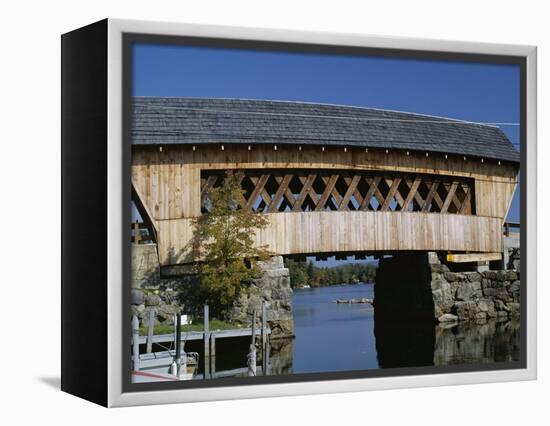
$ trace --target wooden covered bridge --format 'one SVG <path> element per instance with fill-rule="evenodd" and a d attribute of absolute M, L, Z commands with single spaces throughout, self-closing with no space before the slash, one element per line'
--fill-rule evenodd
<path fill-rule="evenodd" d="M 193 260 L 186 248 L 192 236 L 191 219 L 209 210 L 208 190 L 219 184 L 226 170 L 244 171 L 242 207 L 269 216 L 269 226 L 256 235 L 257 244 L 266 244 L 274 254 L 290 256 L 318 255 L 325 256 L 364 255 L 402 251 L 433 251 L 458 254 L 480 254 L 480 258 L 496 260 L 503 251 L 503 226 L 517 183 L 519 154 L 503 133 L 496 127 L 437 117 L 368 108 L 277 101 L 227 99 L 138 97 L 133 99 L 132 156 L 133 199 L 156 244 L 161 266 L 186 264 Z"/>

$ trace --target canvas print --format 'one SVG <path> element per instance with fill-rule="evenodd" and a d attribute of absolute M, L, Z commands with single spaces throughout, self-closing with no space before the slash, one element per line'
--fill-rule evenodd
<path fill-rule="evenodd" d="M 131 243 L 131 278 L 128 289 L 131 320 L 131 345 L 127 349 L 132 384 L 206 381 L 222 384 L 235 377 L 253 383 L 263 377 L 296 377 L 347 372 L 439 372 L 438 368 L 503 368 L 518 362 L 521 356 L 520 197 L 520 66 L 515 64 L 409 58 L 387 55 L 358 55 L 169 43 L 136 42 L 131 45 L 130 133 L 131 137 Z"/>

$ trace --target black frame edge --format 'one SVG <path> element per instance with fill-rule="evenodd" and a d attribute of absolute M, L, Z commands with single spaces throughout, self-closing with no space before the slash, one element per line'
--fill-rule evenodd
<path fill-rule="evenodd" d="M 107 138 L 108 20 L 105 19 L 61 36 L 61 199 L 61 390 L 104 406 L 108 405 L 107 322 Z"/>

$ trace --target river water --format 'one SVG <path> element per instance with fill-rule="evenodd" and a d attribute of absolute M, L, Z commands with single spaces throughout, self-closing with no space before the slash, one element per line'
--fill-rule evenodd
<path fill-rule="evenodd" d="M 487 363 L 519 360 L 520 349 L 519 322 L 489 322 L 485 324 L 465 324 L 446 327 L 411 323 L 394 325 L 386 324 L 375 324 L 373 307 L 369 304 L 335 304 L 335 299 L 350 299 L 373 298 L 373 284 L 359 284 L 293 290 L 295 337 L 292 343 L 292 361 L 288 367 L 294 373 L 303 373 L 374 369 L 391 367 L 436 366 L 470 363 Z M 290 372 L 281 370 L 280 373 Z"/>
<path fill-rule="evenodd" d="M 510 321 L 498 323 L 494 321 L 483 324 L 465 324 L 445 326 L 414 322 L 391 324 L 375 324 L 374 309 L 370 304 L 338 304 L 333 301 L 340 299 L 373 298 L 373 284 L 358 284 L 294 290 L 293 299 L 295 339 L 272 339 L 268 375 L 365 370 L 398 367 L 438 366 L 458 364 L 476 364 L 513 361 L 518 361 L 520 352 L 520 334 L 519 323 Z M 249 343 L 247 339 L 235 339 L 234 344 L 220 340 L 217 349 L 216 371 L 220 371 L 246 367 L 246 359 Z"/>

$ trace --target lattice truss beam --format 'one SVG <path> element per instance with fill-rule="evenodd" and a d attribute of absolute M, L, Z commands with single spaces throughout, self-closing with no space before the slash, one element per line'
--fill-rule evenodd
<path fill-rule="evenodd" d="M 474 208 L 473 183 L 472 179 L 420 174 L 402 174 L 364 172 L 303 170 L 247 170 L 242 170 L 241 186 L 243 190 L 243 195 L 240 201 L 241 207 L 264 213 L 323 211 L 410 211 L 455 214 L 475 214 Z M 208 170 L 201 173 L 202 213 L 210 211 L 209 191 L 222 183 L 225 171 Z"/>

